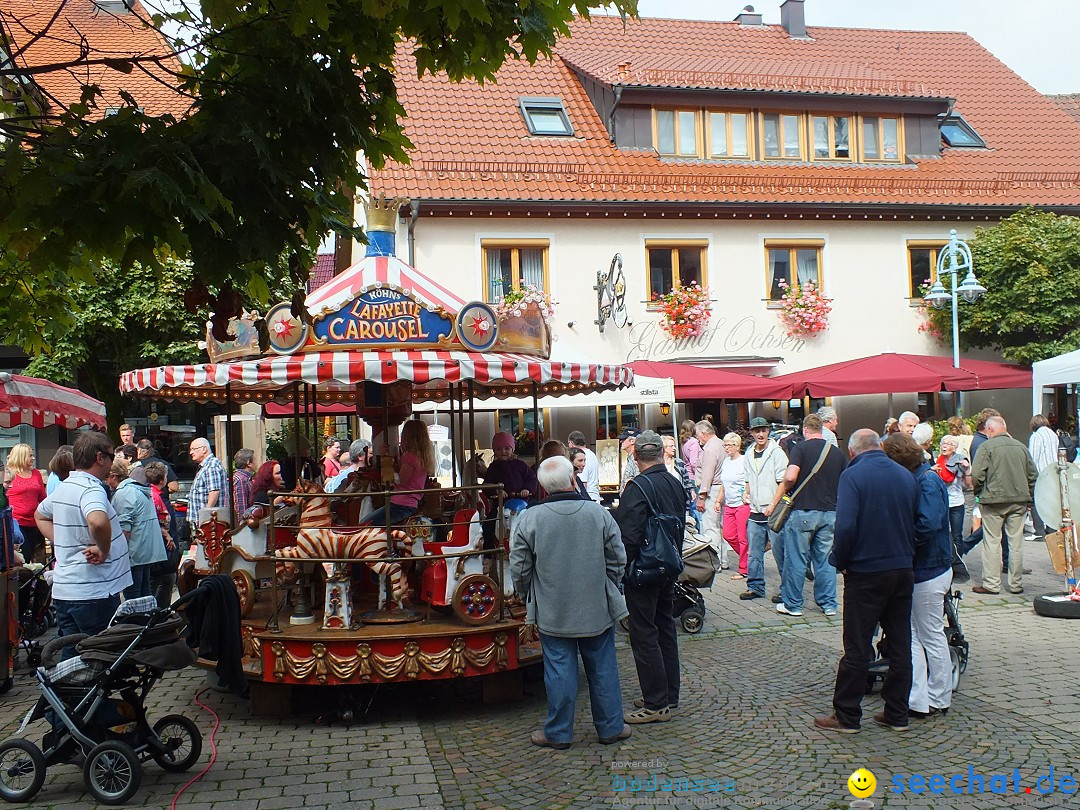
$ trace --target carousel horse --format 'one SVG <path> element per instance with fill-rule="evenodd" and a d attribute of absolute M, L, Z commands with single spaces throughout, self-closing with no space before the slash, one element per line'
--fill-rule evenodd
<path fill-rule="evenodd" d="M 366 527 L 350 531 L 339 531 L 331 528 L 331 516 L 330 499 L 326 497 L 303 498 L 300 522 L 296 545 L 278 550 L 278 557 L 290 559 L 319 558 L 353 559 L 387 557 L 386 529 L 382 528 Z M 378 575 L 389 574 L 391 595 L 394 601 L 401 602 L 407 593 L 406 577 L 401 564 L 394 562 L 368 562 L 368 566 Z M 307 493 L 321 492 L 317 485 L 308 481 L 300 481 L 295 491 Z M 405 532 L 393 529 L 391 536 L 396 544 L 400 542 L 407 546 L 411 544 Z"/>

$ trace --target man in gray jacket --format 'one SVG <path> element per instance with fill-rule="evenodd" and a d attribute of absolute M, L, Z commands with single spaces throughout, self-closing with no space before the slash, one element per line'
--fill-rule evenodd
<path fill-rule="evenodd" d="M 1037 473 L 1027 446 L 1008 435 L 1006 421 L 1000 416 L 992 416 L 986 420 L 984 429 L 989 438 L 979 446 L 972 463 L 971 475 L 974 491 L 982 514 L 984 538 L 982 544 L 983 583 L 974 587 L 973 591 L 982 594 L 998 594 L 1000 590 L 999 563 L 1003 538 L 1008 544 L 1008 591 L 1016 594 L 1023 593 L 1023 564 L 1022 555 L 1024 523 L 1028 507 L 1032 502 Z"/>
<path fill-rule="evenodd" d="M 615 622 L 628 614 L 620 586 L 625 571 L 626 555 L 618 525 L 605 508 L 578 495 L 575 468 L 564 455 L 543 460 L 537 471 L 538 483 L 551 495 L 528 509 L 516 520 L 510 542 L 510 569 L 515 591 L 527 601 L 527 622 L 537 625 L 543 650 L 545 686 L 549 710 L 543 729 L 531 733 L 532 745 L 560 749 L 571 747 L 578 680 L 577 660 L 580 655 L 587 675 L 593 719 L 600 743 L 609 744 L 631 737 L 631 729 L 624 724 L 620 683 L 615 652 Z"/>

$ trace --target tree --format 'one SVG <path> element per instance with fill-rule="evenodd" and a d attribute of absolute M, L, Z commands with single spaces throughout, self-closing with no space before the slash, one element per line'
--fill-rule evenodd
<path fill-rule="evenodd" d="M 41 350 L 49 321 L 72 324 L 70 288 L 91 281 L 102 258 L 126 268 L 138 261 L 159 282 L 167 272 L 162 255 L 191 256 L 194 288 L 215 287 L 226 293 L 220 307 L 246 298 L 265 303 L 268 290 L 260 270 L 285 255 L 296 287 L 305 281 L 311 248 L 332 231 L 351 238 L 359 236 L 352 219 L 353 192 L 365 186 L 358 154 L 378 168 L 388 160 L 406 162 L 409 144 L 402 130 L 391 61 L 399 44 L 412 50 L 419 73 L 443 70 L 453 79 L 490 80 L 505 60 L 547 56 L 575 14 L 586 15 L 597 0 L 297 0 L 282 2 L 222 0 L 133 0 L 132 14 L 156 31 L 158 45 L 127 54 L 99 48 L 74 12 L 91 4 L 66 0 L 13 0 L 0 9 L 0 26 L 10 57 L 0 67 L 0 197 L 0 338 Z M 125 94 L 118 110 L 106 110 L 102 87 L 119 75 L 148 90 Z M 77 100 L 48 91 L 50 76 L 81 84 Z M 156 115 L 152 101 L 162 92 L 176 93 L 182 104 Z M 635 13 L 636 0 L 615 0 L 623 13 Z"/>
<path fill-rule="evenodd" d="M 988 292 L 973 304 L 959 303 L 958 314 L 961 346 L 994 347 L 1008 360 L 1026 364 L 1080 348 L 1080 245 L 1080 219 L 1026 208 L 990 228 L 980 228 L 968 243 L 971 249 L 975 274 Z M 946 342 L 951 341 L 951 307 L 928 311 L 928 318 Z M 941 280 L 949 290 L 950 278 Z"/>
<path fill-rule="evenodd" d="M 163 259 L 164 273 L 159 275 L 137 263 L 126 269 L 106 262 L 90 281 L 78 284 L 69 293 L 75 308 L 70 327 L 51 322 L 43 337 L 52 351 L 34 356 L 26 372 L 62 383 L 77 379 L 81 387 L 105 403 L 109 430 L 115 435 L 123 417 L 124 407 L 118 384 L 120 374 L 132 369 L 161 364 L 199 362 L 204 354 L 198 343 L 204 338 L 209 310 L 204 307 L 194 313 L 187 312 L 180 303 L 193 278 L 191 263 L 174 258 Z M 279 290 L 286 273 L 283 269 L 268 268 L 265 273 L 275 291 Z"/>

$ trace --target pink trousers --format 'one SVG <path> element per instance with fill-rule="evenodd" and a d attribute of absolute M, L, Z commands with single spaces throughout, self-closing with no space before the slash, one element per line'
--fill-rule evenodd
<path fill-rule="evenodd" d="M 725 504 L 723 508 L 722 529 L 722 535 L 739 557 L 739 573 L 746 575 L 748 571 L 748 552 L 749 548 L 747 530 L 750 507 L 747 503 L 737 507 L 731 507 Z"/>

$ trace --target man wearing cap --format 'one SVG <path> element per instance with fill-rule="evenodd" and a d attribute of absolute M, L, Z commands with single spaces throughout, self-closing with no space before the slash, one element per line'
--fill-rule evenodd
<path fill-rule="evenodd" d="M 676 629 L 673 613 L 674 583 L 645 586 L 625 583 L 626 606 L 629 612 L 629 633 L 642 696 L 635 704 L 639 709 L 625 715 L 625 722 L 635 724 L 667 721 L 679 703 L 680 671 Z M 657 513 L 679 516 L 682 520 L 679 530 L 680 536 L 685 526 L 685 491 L 679 481 L 668 472 L 663 460 L 663 440 L 655 431 L 646 430 L 636 435 L 635 450 L 639 475 L 624 489 L 616 517 L 626 549 L 627 571 L 639 555 L 650 511 L 646 499 L 647 493 Z"/>
<path fill-rule="evenodd" d="M 694 506 L 702 514 L 703 534 L 720 557 L 722 569 L 728 568 L 726 561 L 726 544 L 722 536 L 721 521 L 722 513 L 715 509 L 715 500 L 723 494 L 721 471 L 724 454 L 722 441 L 716 434 L 715 426 L 708 420 L 701 420 L 695 426 L 695 434 L 703 449 L 698 468 L 697 484 L 698 492 Z"/>
<path fill-rule="evenodd" d="M 627 426 L 618 436 L 621 442 L 621 449 L 625 455 L 625 457 L 620 486 L 620 492 L 624 491 L 627 483 L 638 474 L 639 470 L 635 455 L 635 441 L 640 432 L 637 428 Z"/>
<path fill-rule="evenodd" d="M 768 520 L 786 490 L 785 476 L 788 465 L 787 456 L 776 441 L 770 438 L 770 426 L 767 420 L 761 417 L 754 417 L 749 424 L 754 443 L 747 453 L 745 465 L 751 510 L 748 525 L 749 552 L 747 590 L 739 596 L 744 601 L 766 596 L 764 561 L 766 545 L 771 545 L 778 570 L 783 572 L 783 548 L 778 534 L 768 529 Z"/>

